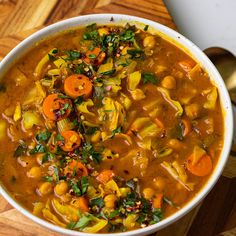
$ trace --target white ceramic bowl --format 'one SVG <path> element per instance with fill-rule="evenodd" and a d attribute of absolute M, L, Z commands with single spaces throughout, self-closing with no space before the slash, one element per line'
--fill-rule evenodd
<path fill-rule="evenodd" d="M 64 30 L 79 26 L 85 26 L 95 22 L 98 24 L 120 24 L 133 23 L 142 28 L 146 25 L 150 25 L 148 31 L 159 34 L 166 39 L 179 46 L 185 51 L 198 61 L 209 74 L 211 79 L 216 85 L 218 88 L 221 102 L 224 112 L 224 127 L 225 131 L 224 136 L 224 146 L 218 163 L 214 171 L 209 180 L 197 195 L 192 200 L 176 213 L 156 224 L 140 229 L 128 232 L 120 233 L 114 233 L 111 235 L 123 236 L 140 235 L 146 235 L 159 230 L 174 222 L 182 217 L 192 209 L 200 202 L 201 202 L 217 181 L 226 163 L 230 149 L 232 140 L 233 126 L 232 109 L 230 99 L 224 83 L 220 75 L 214 66 L 204 53 L 194 44 L 183 36 L 171 29 L 155 22 L 141 18 L 132 16 L 117 14 L 96 14 L 94 15 L 89 15 L 81 16 L 62 21 L 47 27 L 35 33 L 26 39 L 17 46 L 4 58 L 0 64 L 0 75 L 1 77 L 12 64 L 16 60 L 26 53 L 29 50 L 38 42 L 41 40 Z M 68 235 L 94 236 L 94 234 L 83 233 L 62 228 L 54 225 L 33 215 L 16 202 L 7 191 L 4 186 L 0 186 L 0 192 L 7 200 L 10 204 L 26 216 L 43 226 L 44 226 L 54 231 Z M 104 234 L 108 236 L 112 234 Z"/>

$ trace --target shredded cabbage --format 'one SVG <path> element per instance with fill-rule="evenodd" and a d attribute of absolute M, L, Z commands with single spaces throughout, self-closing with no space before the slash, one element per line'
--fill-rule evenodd
<path fill-rule="evenodd" d="M 203 107 L 207 109 L 213 110 L 215 107 L 218 95 L 217 92 L 217 88 L 215 87 L 213 87 L 211 91 L 207 94 L 207 102 L 204 103 Z"/>
<path fill-rule="evenodd" d="M 107 122 L 106 123 L 107 126 L 111 132 L 116 129 L 118 127 L 123 125 L 125 118 L 125 111 L 123 107 L 119 102 L 115 101 L 112 98 L 106 97 L 102 99 L 103 106 L 99 111 L 100 116 L 100 120 L 104 120 L 104 115 L 105 117 Z"/>
<path fill-rule="evenodd" d="M 69 222 L 71 221 L 75 222 L 78 221 L 79 218 L 78 213 L 78 209 L 77 209 L 74 207 L 70 205 L 64 205 L 60 203 L 57 199 L 53 199 L 52 201 L 52 205 L 57 213 L 65 220 Z"/>
<path fill-rule="evenodd" d="M 32 129 L 34 125 L 41 126 L 42 126 L 42 122 L 40 116 L 34 111 L 27 111 L 23 113 L 23 123 L 24 127 L 27 131 L 27 129 Z"/>
<path fill-rule="evenodd" d="M 41 71 L 42 73 L 42 68 L 43 68 L 45 64 L 49 62 L 49 56 L 48 54 L 52 55 L 54 50 L 58 50 L 55 48 L 52 49 L 40 60 L 35 69 L 35 71 L 34 71 L 36 76 L 40 75 Z"/>
<path fill-rule="evenodd" d="M 88 114 L 92 116 L 95 116 L 95 114 L 89 111 L 88 108 L 89 107 L 95 106 L 94 105 L 94 104 L 92 100 L 91 99 L 87 99 L 89 100 L 85 101 L 78 105 L 77 106 L 78 111 L 80 111 L 82 113 Z"/>
<path fill-rule="evenodd" d="M 113 179 L 111 180 L 105 184 L 105 189 L 104 189 L 106 193 L 113 193 L 117 195 L 117 197 L 120 197 L 121 195 L 121 193 L 118 186 L 114 180 Z"/>
<path fill-rule="evenodd" d="M 89 226 L 84 228 L 82 231 L 88 233 L 96 233 L 98 232 L 105 227 L 108 223 L 108 221 L 103 219 L 98 219 L 100 218 L 93 217 L 93 221 L 96 223 L 92 225 L 94 226 Z"/>
<path fill-rule="evenodd" d="M 49 202 L 47 202 L 46 207 L 42 209 L 43 216 L 49 221 L 60 226 L 65 228 L 66 226 L 66 224 L 62 223 L 51 211 L 50 207 L 49 206 Z"/>
<path fill-rule="evenodd" d="M 134 72 L 130 74 L 129 73 L 128 80 L 128 86 L 129 90 L 135 90 L 140 82 L 141 78 L 141 73 L 140 71 L 136 71 Z"/>
<path fill-rule="evenodd" d="M 176 114 L 174 115 L 177 116 L 182 116 L 183 112 L 183 109 L 181 105 L 178 101 L 172 100 L 169 94 L 169 91 L 167 89 L 160 87 L 158 87 L 157 90 L 161 93 L 163 97 L 173 108 L 177 110 Z"/>
<path fill-rule="evenodd" d="M 161 165 L 162 167 L 167 170 L 170 175 L 189 191 L 193 191 L 194 187 L 194 183 L 191 183 L 187 182 L 187 175 L 182 165 L 181 167 L 178 162 L 174 161 L 175 162 L 171 163 L 165 161 L 161 163 Z"/>

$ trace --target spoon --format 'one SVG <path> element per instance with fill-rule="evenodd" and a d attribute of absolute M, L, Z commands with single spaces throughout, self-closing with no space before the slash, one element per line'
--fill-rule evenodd
<path fill-rule="evenodd" d="M 228 90 L 231 100 L 234 105 L 236 105 L 236 57 L 231 53 L 225 49 L 217 47 L 212 47 L 204 50 L 205 53 L 213 63 L 215 65 L 222 77 Z"/>
<path fill-rule="evenodd" d="M 236 125 L 236 58 L 233 54 L 226 50 L 222 48 L 216 47 L 210 47 L 212 48 L 205 49 L 204 52 L 206 54 L 216 67 L 221 75 L 224 81 L 229 93 L 231 100 L 233 104 L 234 118 L 234 122 Z M 234 128 L 235 130 L 233 137 L 233 144 L 231 148 L 231 155 L 236 156 L 236 128 Z"/>

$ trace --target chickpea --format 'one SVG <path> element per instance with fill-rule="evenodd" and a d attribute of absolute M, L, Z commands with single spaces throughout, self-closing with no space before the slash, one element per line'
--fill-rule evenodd
<path fill-rule="evenodd" d="M 117 198 L 114 194 L 110 194 L 108 195 L 104 198 L 105 206 L 105 207 L 109 208 L 113 208 L 112 209 L 115 207 L 115 203 L 117 199 Z"/>
<path fill-rule="evenodd" d="M 126 197 L 128 193 L 132 192 L 131 191 L 130 188 L 120 188 L 120 192 L 122 197 Z"/>
<path fill-rule="evenodd" d="M 41 168 L 36 166 L 32 167 L 27 173 L 28 177 L 33 178 L 37 178 L 37 179 L 41 177 Z"/>
<path fill-rule="evenodd" d="M 46 195 L 50 194 L 53 190 L 52 185 L 50 182 L 45 182 L 41 184 L 38 190 L 41 195 Z"/>
<path fill-rule="evenodd" d="M 185 112 L 187 116 L 191 119 L 193 119 L 197 118 L 200 114 L 201 109 L 199 104 L 193 103 L 194 104 L 186 105 L 185 108 Z"/>
<path fill-rule="evenodd" d="M 55 186 L 54 191 L 56 194 L 56 195 L 61 196 L 65 194 L 65 192 L 66 194 L 69 188 L 67 182 L 63 181 L 60 182 Z"/>
<path fill-rule="evenodd" d="M 166 186 L 166 182 L 165 178 L 159 177 L 154 179 L 154 183 L 157 188 L 162 191 L 162 189 L 163 191 Z"/>
<path fill-rule="evenodd" d="M 154 36 L 148 36 L 144 38 L 143 42 L 143 46 L 146 47 L 153 48 L 154 47 L 156 42 Z"/>
<path fill-rule="evenodd" d="M 161 83 L 162 86 L 167 89 L 175 89 L 176 87 L 176 81 L 174 77 L 170 75 L 165 77 L 164 78 Z"/>
<path fill-rule="evenodd" d="M 143 191 L 144 198 L 148 199 L 148 200 L 152 198 L 154 195 L 154 190 L 151 188 L 145 188 Z"/>

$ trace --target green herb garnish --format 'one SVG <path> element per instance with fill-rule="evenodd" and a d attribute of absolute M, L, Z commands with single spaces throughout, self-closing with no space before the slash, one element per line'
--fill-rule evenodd
<path fill-rule="evenodd" d="M 114 69 L 107 71 L 99 73 L 102 75 L 113 75 L 116 71 L 116 69 Z"/>
<path fill-rule="evenodd" d="M 88 58 L 92 59 L 96 59 L 94 58 L 98 57 L 94 54 L 90 54 L 89 53 Z"/>
<path fill-rule="evenodd" d="M 90 205 L 93 206 L 98 206 L 100 208 L 104 207 L 105 204 L 103 198 L 101 197 L 93 199 L 90 201 Z"/>
<path fill-rule="evenodd" d="M 51 176 L 44 176 L 43 179 L 44 181 L 49 182 L 53 182 L 53 177 Z"/>
<path fill-rule="evenodd" d="M 51 133 L 47 130 L 45 131 L 40 133 L 36 135 L 36 140 L 40 142 L 41 141 L 46 141 L 44 142 L 48 141 L 51 136 Z"/>
<path fill-rule="evenodd" d="M 47 151 L 45 146 L 41 144 L 39 144 L 35 146 L 35 148 L 30 151 L 31 156 L 32 155 L 38 153 L 45 153 Z"/>
<path fill-rule="evenodd" d="M 101 154 L 98 152 L 94 150 L 93 146 L 89 143 L 87 144 L 83 147 L 82 154 L 82 159 L 83 157 L 82 161 L 85 163 L 89 162 L 88 161 L 88 158 L 91 157 L 93 161 L 97 164 L 99 164 L 101 162 L 102 158 Z"/>
<path fill-rule="evenodd" d="M 131 49 L 127 50 L 127 53 L 131 55 L 131 58 L 139 58 L 143 56 L 144 55 L 144 51 L 140 49 Z"/>
<path fill-rule="evenodd" d="M 56 60 L 56 57 L 51 54 L 48 54 L 49 60 L 53 62 L 54 61 Z"/>
<path fill-rule="evenodd" d="M 81 105 L 79 104 L 83 103 L 84 99 L 83 96 L 77 96 L 79 97 L 75 98 L 74 103 L 77 105 Z"/>
<path fill-rule="evenodd" d="M 147 31 L 149 27 L 149 25 L 145 25 L 144 30 L 145 31 Z"/>
<path fill-rule="evenodd" d="M 121 133 L 122 131 L 122 127 L 120 127 L 116 128 L 116 129 L 112 131 L 112 137 L 114 137 L 117 133 Z"/>
<path fill-rule="evenodd" d="M 88 180 L 88 178 L 84 176 L 82 176 L 80 180 L 77 183 L 71 180 L 70 183 L 70 185 L 72 189 L 77 196 L 81 196 L 85 194 L 87 191 L 89 185 Z"/>
<path fill-rule="evenodd" d="M 27 150 L 27 148 L 26 144 L 22 142 L 23 143 L 20 143 L 18 147 L 16 149 L 13 156 L 16 157 L 17 157 L 21 156 L 25 154 Z"/>
<path fill-rule="evenodd" d="M 135 34 L 132 30 L 129 30 L 125 31 L 125 32 L 121 34 L 120 39 L 122 41 L 129 42 L 133 42 L 134 40 Z"/>
<path fill-rule="evenodd" d="M 149 73 L 145 72 L 146 73 L 142 73 L 142 79 L 144 84 L 148 83 L 157 84 L 158 82 L 158 81 L 154 74 L 153 73 Z"/>
<path fill-rule="evenodd" d="M 84 214 L 80 219 L 78 222 L 70 222 L 67 226 L 67 228 L 72 229 L 80 228 L 79 229 L 81 230 L 87 226 L 92 219 L 93 221 L 93 217 L 92 215 L 87 213 L 88 214 Z"/>
<path fill-rule="evenodd" d="M 56 141 L 64 141 L 64 137 L 62 135 L 58 134 L 56 137 Z"/>
<path fill-rule="evenodd" d="M 43 156 L 42 160 L 42 164 L 43 164 L 48 161 L 50 161 L 54 159 L 55 159 L 55 154 L 51 153 L 52 152 L 48 152 Z"/>
<path fill-rule="evenodd" d="M 80 58 L 81 54 L 79 51 L 71 50 L 67 51 L 64 52 L 66 53 L 68 57 L 67 58 L 63 58 L 63 60 L 68 60 L 72 61 L 76 60 Z"/>

